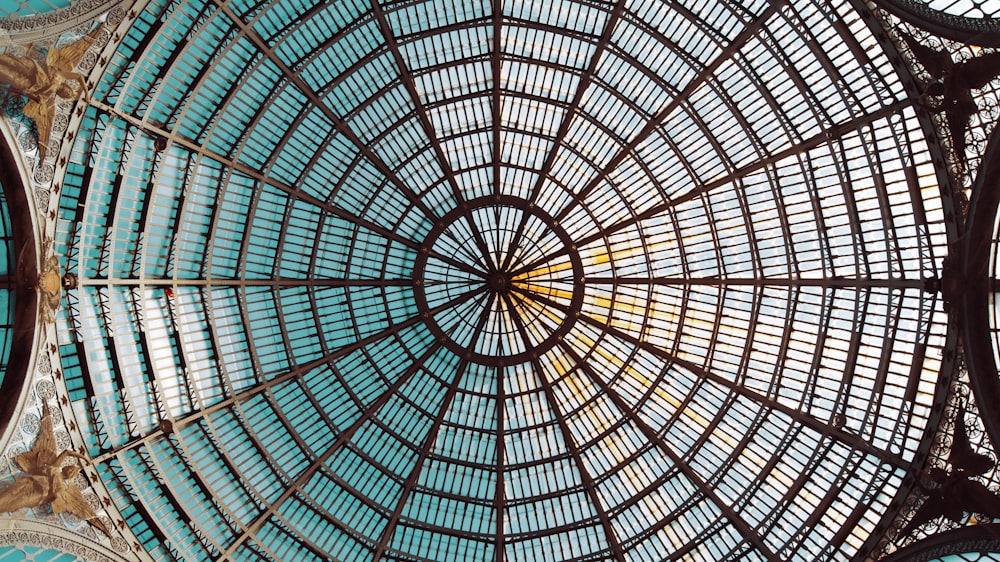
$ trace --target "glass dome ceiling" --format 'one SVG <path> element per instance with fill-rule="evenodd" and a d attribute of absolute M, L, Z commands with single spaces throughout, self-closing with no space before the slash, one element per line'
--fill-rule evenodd
<path fill-rule="evenodd" d="M 950 209 L 943 209 L 930 126 L 912 101 L 895 47 L 885 33 L 874 34 L 851 1 L 446 2 L 438 1 L 303 3 L 292 1 L 155 0 L 136 6 L 120 27 L 105 29 L 92 98 L 72 120 L 73 144 L 63 157 L 55 243 L 79 281 L 58 321 L 62 373 L 95 466 L 124 520 L 153 559 L 532 560 L 846 560 L 866 551 L 906 475 L 925 452 L 947 320 L 937 294 L 924 289 L 947 250 Z"/>

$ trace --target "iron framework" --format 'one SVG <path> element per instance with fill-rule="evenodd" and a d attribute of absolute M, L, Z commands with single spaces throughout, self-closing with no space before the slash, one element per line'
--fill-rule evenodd
<path fill-rule="evenodd" d="M 153 559 L 285 559 L 846 560 L 861 555 L 905 479 L 922 462 L 946 340 L 947 315 L 927 279 L 936 278 L 956 223 L 944 207 L 923 111 L 904 83 L 901 59 L 849 0 L 563 2 L 451 1 L 148 0 L 118 27 L 79 119 L 60 185 L 56 245 L 80 280 L 59 320 L 63 373 L 91 455 L 116 506 Z"/>

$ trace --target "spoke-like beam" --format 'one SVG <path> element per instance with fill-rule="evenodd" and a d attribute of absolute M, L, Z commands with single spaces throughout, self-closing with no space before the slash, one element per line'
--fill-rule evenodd
<path fill-rule="evenodd" d="M 506 401 L 506 393 L 503 367 L 495 366 L 496 402 L 495 412 L 496 418 L 496 441 L 495 445 L 496 451 L 495 471 L 496 477 L 494 495 L 495 523 L 494 562 L 505 562 L 506 558 L 505 548 L 506 540 L 505 515 L 506 505 L 506 489 L 504 476 L 506 463 L 505 445 L 506 417 L 505 407 Z"/>
<path fill-rule="evenodd" d="M 503 9 L 502 0 L 491 0 L 492 18 L 492 38 L 490 54 L 491 73 L 492 77 L 491 100 L 491 108 L 492 118 L 491 129 L 493 184 L 493 194 L 497 196 L 501 195 L 501 159 L 502 155 L 501 144 L 502 140 L 501 129 L 503 115 L 502 110 L 501 84 L 502 74 L 502 59 Z M 497 264 L 501 256 L 497 255 Z"/>
<path fill-rule="evenodd" d="M 550 408 L 552 415 L 558 426 L 565 445 L 571 455 L 576 466 L 586 493 L 597 513 L 605 538 L 614 560 L 624 562 L 625 558 L 621 544 L 612 525 L 605 505 L 598 492 L 594 479 L 583 460 L 579 450 L 575 444 L 572 432 L 568 426 L 564 415 L 543 367 L 535 356 L 531 358 L 531 363 Z M 521 316 L 517 313 L 513 298 L 510 294 L 505 294 L 503 298 L 506 302 L 515 326 L 526 346 L 530 346 L 530 339 L 525 325 Z"/>
<path fill-rule="evenodd" d="M 492 191 L 495 198 L 500 198 L 502 191 L 501 186 L 502 130 L 503 112 L 501 91 L 502 69 L 502 60 L 503 9 L 502 0 L 491 0 L 491 16 L 492 36 L 490 52 L 490 64 L 492 81 L 490 94 L 491 98 L 491 147 Z M 503 263 L 504 257 L 501 252 L 501 234 L 497 229 L 495 247 L 497 254 L 492 258 L 501 272 L 506 267 L 499 264 Z"/>
<path fill-rule="evenodd" d="M 393 336 L 425 320 L 418 315 L 334 351 L 316 359 L 295 367 L 282 374 L 264 381 L 250 388 L 211 405 L 172 420 L 172 432 L 188 424 L 197 422 L 201 419 L 245 401 L 267 390 L 299 377 L 316 368 L 342 357 L 348 356 L 356 351 L 383 339 Z M 111 450 L 103 452 L 93 459 L 94 463 L 104 462 L 125 451 L 134 449 L 166 435 L 162 428 L 131 440 Z M 431 310 L 432 313 L 438 313 L 470 297 L 466 294 L 458 297 Z M 486 290 L 484 288 L 474 292 L 480 293 Z"/>
<path fill-rule="evenodd" d="M 841 442 L 851 448 L 865 453 L 877 458 L 883 463 L 906 470 L 911 468 L 911 464 L 896 454 L 879 448 L 855 435 L 838 428 L 831 427 L 829 423 L 819 419 L 806 412 L 796 409 L 770 397 L 736 383 L 728 378 L 676 356 L 671 352 L 634 336 L 586 314 L 580 315 L 577 321 L 584 322 L 620 340 L 643 350 L 663 360 L 682 367 L 703 380 L 709 381 L 759 404 L 768 409 L 782 413 L 797 422 L 824 436 Z M 531 299 L 566 313 L 570 312 L 568 307 L 539 294 L 521 290 L 515 287 L 514 290 Z"/>
<path fill-rule="evenodd" d="M 410 97 L 417 117 L 432 148 L 440 168 L 446 179 L 458 207 L 467 210 L 467 201 L 458 184 L 455 173 L 446 154 L 444 153 L 432 122 L 416 87 L 414 78 L 399 48 L 398 42 L 393 34 L 378 0 L 370 0 L 371 12 L 377 22 L 386 45 L 392 55 L 398 71 L 400 80 Z M 482 266 L 489 271 L 496 271 L 496 266 L 490 258 L 491 254 L 485 241 L 470 212 L 464 212 L 463 216 L 469 227 L 483 260 Z"/>
<path fill-rule="evenodd" d="M 605 26 L 592 55 L 587 67 L 578 82 L 576 90 L 559 126 L 555 135 L 555 139 L 541 167 L 537 172 L 538 176 L 527 199 L 532 202 L 536 202 L 547 177 L 550 172 L 577 113 L 580 109 L 585 93 L 593 80 L 600 62 L 604 53 L 611 41 L 613 33 L 625 9 L 627 2 L 623 0 L 617 0 L 606 21 Z M 510 243 L 505 260 L 499 269 L 504 270 L 510 266 L 510 262 L 513 251 L 523 234 L 529 214 L 523 214 Z"/>
<path fill-rule="evenodd" d="M 699 88 L 724 64 L 728 61 L 753 38 L 757 35 L 771 17 L 787 4 L 789 0 L 772 0 L 766 10 L 747 25 L 718 55 L 713 61 L 699 71 L 684 88 L 645 125 L 628 144 L 624 145 L 607 163 L 598 174 L 573 197 L 569 203 L 554 217 L 561 222 L 575 206 L 585 199 L 603 180 L 651 135 Z"/>
<path fill-rule="evenodd" d="M 847 133 L 898 113 L 912 104 L 908 99 L 887 105 L 869 113 L 850 119 L 771 156 L 759 159 L 711 181 L 701 185 L 678 197 L 654 206 L 643 212 L 602 228 L 597 233 L 575 239 L 577 248 L 584 248 L 598 240 L 605 239 L 619 231 L 657 216 L 681 204 L 695 199 L 717 188 L 734 183 L 789 158 L 803 154 L 843 136 Z M 566 253 L 564 248 L 511 272 L 516 275 L 533 269 L 556 257 Z M 565 211 L 581 200 L 575 198 L 556 219 L 564 218 Z"/>
<path fill-rule="evenodd" d="M 122 113 L 113 107 L 96 100 L 88 100 L 90 105 L 108 114 L 112 115 L 149 134 L 153 134 L 165 138 L 191 152 L 211 159 L 256 181 L 274 188 L 294 198 L 317 207 L 335 217 L 349 222 L 378 234 L 391 241 L 396 242 L 417 251 L 421 249 L 420 243 L 404 237 L 391 228 L 365 219 L 350 211 L 345 210 L 284 183 L 272 175 L 264 174 L 254 168 L 211 150 L 199 144 L 168 130 L 143 121 L 131 115 Z M 432 252 L 430 255 L 466 272 L 478 274 L 475 269 L 450 256 Z"/>
<path fill-rule="evenodd" d="M 922 279 L 882 278 L 855 278 L 841 277 L 819 278 L 768 278 L 712 277 L 694 278 L 618 277 L 612 278 L 600 277 L 584 277 L 581 282 L 586 285 L 640 285 L 670 286 L 681 287 L 704 286 L 728 287 L 733 286 L 760 287 L 786 287 L 793 288 L 808 287 L 865 289 L 875 288 L 898 289 L 924 289 L 928 283 Z"/>
<path fill-rule="evenodd" d="M 164 279 L 142 278 L 85 278 L 77 280 L 80 286 L 152 287 L 197 287 L 201 288 L 224 287 L 384 287 L 399 287 L 414 286 L 412 278 L 366 279 L 305 278 L 301 279 L 291 278 L 257 279 L 193 278 Z M 476 284 L 472 280 L 466 284 Z"/>
<path fill-rule="evenodd" d="M 255 535 L 266 521 L 277 512 L 281 505 L 310 480 L 332 455 L 351 440 L 357 431 L 376 414 L 425 363 L 440 347 L 440 341 L 431 344 L 421 357 L 415 358 L 413 362 L 389 387 L 367 406 L 357 420 L 338 435 L 336 440 L 320 455 L 314 459 L 302 474 L 284 490 L 282 494 L 251 522 L 240 536 L 236 538 L 219 559 L 227 558 L 242 544 Z"/>
<path fill-rule="evenodd" d="M 643 435 L 671 460 L 690 481 L 697 486 L 700 492 L 717 507 L 746 541 L 755 548 L 770 562 L 779 562 L 778 556 L 764 543 L 763 539 L 730 504 L 717 494 L 714 487 L 708 484 L 704 479 L 662 436 L 640 417 L 618 392 L 604 382 L 574 351 L 571 346 L 564 342 L 560 342 L 560 347 L 581 369 L 587 376 L 616 406 L 641 431 Z"/>
<path fill-rule="evenodd" d="M 441 405 L 430 430 L 420 447 L 418 457 L 406 479 L 402 490 L 391 515 L 381 534 L 374 554 L 372 558 L 373 562 L 380 562 L 393 537 L 403 510 L 410 498 L 412 492 L 418 482 L 424 464 L 435 445 L 441 427 L 458 391 L 460 383 L 470 362 L 464 358 L 459 364 L 454 378 L 449 385 Z M 477 341 L 481 335 L 490 314 L 494 296 L 491 294 L 482 310 L 475 329 L 473 341 Z"/>

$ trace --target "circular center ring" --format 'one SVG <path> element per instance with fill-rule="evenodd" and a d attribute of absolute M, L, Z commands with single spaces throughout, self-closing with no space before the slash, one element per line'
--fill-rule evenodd
<path fill-rule="evenodd" d="M 472 200 L 448 213 L 436 222 L 420 246 L 429 250 L 418 253 L 414 262 L 413 277 L 416 307 L 431 333 L 449 349 L 461 357 L 484 365 L 501 366 L 524 362 L 549 350 L 572 328 L 581 309 L 583 300 L 583 265 L 573 241 L 553 217 L 525 199 L 511 196 L 486 196 Z M 451 267 L 433 256 L 446 256 L 466 263 L 465 270 Z M 495 342 L 492 350 L 485 340 Z M 482 248 L 483 241 L 492 247 Z"/>

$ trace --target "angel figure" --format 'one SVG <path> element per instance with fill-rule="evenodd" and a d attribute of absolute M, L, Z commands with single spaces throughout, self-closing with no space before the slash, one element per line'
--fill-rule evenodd
<path fill-rule="evenodd" d="M 16 57 L 0 53 L 0 85 L 4 85 L 11 93 L 27 97 L 28 101 L 22 110 L 24 114 L 35 121 L 38 132 L 38 146 L 40 161 L 44 160 L 50 137 L 55 110 L 55 96 L 74 100 L 80 95 L 86 95 L 87 85 L 83 76 L 73 70 L 97 37 L 99 28 L 67 47 L 49 49 L 44 64 L 40 64 L 33 59 L 25 56 Z M 79 90 L 75 91 L 71 86 L 72 81 L 79 85 Z"/>
<path fill-rule="evenodd" d="M 11 512 L 25 507 L 32 508 L 48 503 L 55 514 L 69 512 L 89 522 L 110 537 L 109 529 L 97 518 L 95 513 L 72 480 L 83 468 L 79 465 L 79 460 L 88 461 L 85 456 L 69 449 L 56 455 L 56 447 L 48 405 L 44 403 L 40 431 L 35 443 L 31 450 L 16 456 L 15 463 L 28 475 L 16 477 L 14 482 L 0 491 L 0 512 Z M 62 463 L 68 456 L 78 459 L 76 466 L 61 467 Z"/>
<path fill-rule="evenodd" d="M 942 102 L 936 106 L 927 108 L 933 112 L 944 112 L 948 126 L 953 148 L 963 167 L 966 163 L 965 152 L 966 146 L 965 131 L 973 115 L 978 112 L 979 108 L 972 95 L 971 90 L 982 88 L 1000 75 L 1000 52 L 984 54 L 968 60 L 955 62 L 947 51 L 934 49 L 920 43 L 914 38 L 902 32 L 902 37 L 919 62 L 927 71 L 934 81 L 926 87 L 924 94 L 931 96 L 942 96 Z"/>
<path fill-rule="evenodd" d="M 62 281 L 59 261 L 58 257 L 54 255 L 50 255 L 46 260 L 38 279 L 38 289 L 42 296 L 41 303 L 40 314 L 44 322 L 49 322 L 54 321 L 56 313 L 61 305 L 62 293 Z"/>
<path fill-rule="evenodd" d="M 64 290 L 75 289 L 78 281 L 76 275 L 69 273 L 63 274 L 58 256 L 54 254 L 53 240 L 48 237 L 44 237 L 42 255 L 46 256 L 34 282 L 40 297 L 39 315 L 42 322 L 50 323 L 54 321 L 61 304 Z"/>
<path fill-rule="evenodd" d="M 972 447 L 965 421 L 966 408 L 964 403 L 959 406 L 956 418 L 951 450 L 948 460 L 952 470 L 933 468 L 926 473 L 933 485 L 918 484 L 925 496 L 924 501 L 900 534 L 904 536 L 921 526 L 942 516 L 946 517 L 956 523 L 960 523 L 965 513 L 977 513 L 992 518 L 1000 518 L 1000 495 L 992 491 L 984 484 L 974 479 L 994 469 L 995 463 L 991 457 L 977 452 Z"/>

